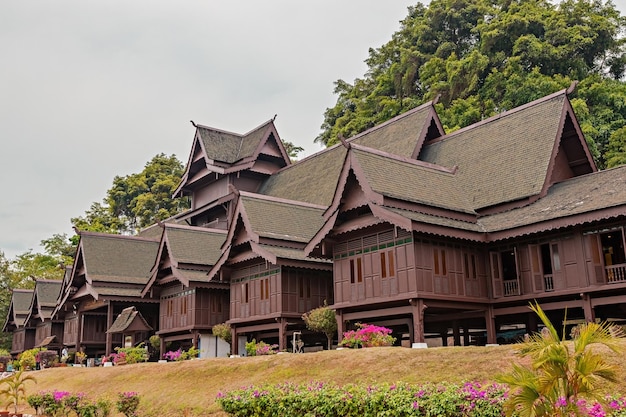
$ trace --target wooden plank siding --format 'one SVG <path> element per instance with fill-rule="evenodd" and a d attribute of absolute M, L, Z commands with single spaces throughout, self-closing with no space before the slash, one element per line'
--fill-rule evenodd
<path fill-rule="evenodd" d="M 165 333 L 192 328 L 208 328 L 214 325 L 225 322 L 228 318 L 228 294 L 224 291 L 204 289 L 205 288 L 189 288 L 181 290 L 179 286 L 167 288 L 163 290 L 160 297 L 159 328 L 161 333 Z"/>
<path fill-rule="evenodd" d="M 332 304 L 331 273 L 327 272 L 291 267 L 261 263 L 234 270 L 231 277 L 230 308 L 231 319 L 254 318 L 261 319 L 265 316 L 287 313 L 302 314 L 322 305 L 325 300 L 328 304 Z"/>
<path fill-rule="evenodd" d="M 64 323 L 63 340 L 63 344 L 67 346 L 76 346 L 78 339 L 78 316 L 75 314 L 69 314 L 65 319 Z"/>
<path fill-rule="evenodd" d="M 413 238 L 409 232 L 388 230 L 382 232 L 344 241 L 335 245 L 333 254 L 334 262 L 335 303 L 344 303 L 391 298 L 403 295 L 412 296 L 416 294 L 435 294 L 477 298 L 486 298 L 488 294 L 487 275 L 484 254 L 476 249 L 458 245 Z"/>
<path fill-rule="evenodd" d="M 82 337 L 80 339 L 80 344 L 103 344 L 106 342 L 107 320 L 107 313 L 84 312 L 81 316 L 82 321 L 81 328 Z"/>
<path fill-rule="evenodd" d="M 512 246 L 491 248 L 489 257 L 490 261 L 492 293 L 492 299 L 519 296 L 529 298 L 534 295 L 545 293 L 558 294 L 575 293 L 582 290 L 591 291 L 600 290 L 606 285 L 626 283 L 626 258 L 623 226 L 614 226 L 600 230 L 580 230 L 559 236 L 547 236 L 536 241 L 519 243 Z M 506 276 L 502 264 L 507 262 L 503 256 L 514 253 L 517 276 Z"/>

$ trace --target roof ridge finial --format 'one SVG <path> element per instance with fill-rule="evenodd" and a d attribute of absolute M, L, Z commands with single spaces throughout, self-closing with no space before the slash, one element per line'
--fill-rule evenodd
<path fill-rule="evenodd" d="M 343 133 L 339 133 L 338 136 L 338 137 L 342 144 L 346 149 L 351 149 L 351 144 L 348 142 L 347 141 L 342 134 Z"/>
<path fill-rule="evenodd" d="M 198 126 L 193 120 L 190 120 L 191 123 L 194 127 L 195 128 L 199 127 Z"/>
<path fill-rule="evenodd" d="M 441 97 L 441 93 L 438 93 L 434 99 L 432 101 L 432 105 L 434 105 L 438 104 L 439 101 Z"/>
<path fill-rule="evenodd" d="M 572 94 L 575 90 L 579 82 L 578 80 L 574 80 L 567 89 L 566 92 L 567 96 L 568 95 Z"/>
<path fill-rule="evenodd" d="M 275 114 L 271 120 L 273 122 L 276 120 L 277 116 L 277 114 Z"/>

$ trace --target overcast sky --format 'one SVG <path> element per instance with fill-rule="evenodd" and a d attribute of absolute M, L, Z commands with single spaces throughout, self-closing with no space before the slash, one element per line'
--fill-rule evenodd
<path fill-rule="evenodd" d="M 407 15 L 408 0 L 300 1 L 291 0 L 235 1 L 186 0 L 182 1 L 27 1 L 0 1 L 0 249 L 9 259 L 30 249 L 40 252 L 39 242 L 57 233 L 72 234 L 70 218 L 83 215 L 93 202 L 102 201 L 115 176 L 138 172 L 157 153 L 174 154 L 186 163 L 195 131 L 189 121 L 243 134 L 278 114 L 276 124 L 280 137 L 305 148 L 307 155 L 322 148 L 312 141 L 319 134 L 325 108 L 334 106 L 333 82 L 339 78 L 351 82 L 365 73 L 368 48 L 382 46 L 399 27 L 399 21 Z"/>

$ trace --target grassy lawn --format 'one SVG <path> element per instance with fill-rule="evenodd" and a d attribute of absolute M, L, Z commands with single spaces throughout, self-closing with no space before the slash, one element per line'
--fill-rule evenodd
<path fill-rule="evenodd" d="M 366 384 L 404 382 L 419 384 L 431 382 L 493 381 L 497 374 L 509 370 L 513 362 L 518 362 L 513 345 L 494 347 L 456 347 L 421 349 L 411 349 L 396 347 L 353 350 L 326 351 L 302 354 L 286 354 L 256 357 L 207 359 L 159 364 L 150 363 L 101 368 L 55 368 L 32 372 L 39 382 L 27 385 L 27 394 L 45 390 L 66 390 L 72 392 L 83 392 L 91 398 L 108 397 L 113 401 L 119 391 L 137 391 L 142 397 L 139 411 L 141 416 L 224 416 L 215 402 L 216 393 L 251 385 L 283 383 L 288 381 L 294 383 L 305 383 L 313 381 L 333 382 L 337 384 L 360 383 Z M 626 368 L 623 355 L 606 351 L 608 361 L 619 365 L 619 384 L 605 387 L 607 393 L 626 393 Z M 623 345 L 626 352 L 626 340 Z"/>

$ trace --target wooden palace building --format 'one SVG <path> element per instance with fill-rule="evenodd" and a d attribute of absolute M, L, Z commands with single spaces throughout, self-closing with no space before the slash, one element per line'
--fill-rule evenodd
<path fill-rule="evenodd" d="M 205 357 L 227 353 L 211 335 L 213 325 L 229 322 L 233 338 L 231 353 L 242 353 L 246 341 L 256 338 L 289 350 L 295 333 L 309 346 L 319 343 L 320 337 L 306 330 L 301 314 L 327 303 L 336 311 L 339 336 L 360 321 L 392 327 L 399 344 L 413 347 L 505 343 L 517 335 L 537 330 L 537 322 L 527 305 L 536 299 L 554 322 L 569 324 L 598 320 L 626 321 L 626 166 L 598 172 L 565 89 L 446 135 L 432 103 L 427 103 L 293 164 L 289 159 L 272 120 L 242 135 L 194 124 L 195 133 L 186 169 L 175 195 L 191 197 L 191 210 L 148 228 L 135 237 L 82 233 L 74 268 L 61 285 L 56 309 L 48 320 L 64 323 L 63 344 L 95 354 L 108 353 L 122 342 L 114 322 L 121 313 L 139 312 L 147 328 L 167 343 L 200 347 Z M 16 290 L 4 331 L 14 332 L 14 353 L 35 342 L 28 319 L 34 306 L 32 294 Z"/>

